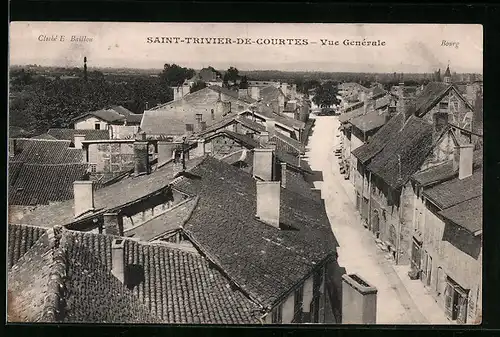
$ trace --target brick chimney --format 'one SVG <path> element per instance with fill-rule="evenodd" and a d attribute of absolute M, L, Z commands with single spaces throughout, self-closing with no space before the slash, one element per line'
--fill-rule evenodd
<path fill-rule="evenodd" d="M 251 98 L 256 99 L 254 100 L 259 100 L 260 98 L 260 88 L 256 86 L 252 87 L 250 89 Z"/>
<path fill-rule="evenodd" d="M 89 180 L 89 181 L 73 181 L 74 191 L 74 214 L 75 218 L 76 218 L 85 213 L 94 210 L 94 198 L 93 181 Z"/>
<path fill-rule="evenodd" d="M 437 134 L 441 133 L 444 128 L 448 125 L 448 120 L 449 116 L 448 113 L 444 112 L 435 112 L 433 116 L 433 120 L 434 132 Z"/>
<path fill-rule="evenodd" d="M 254 148 L 253 167 L 253 175 L 260 178 L 265 181 L 272 181 L 273 177 L 274 167 L 274 150 L 269 148 Z"/>
<path fill-rule="evenodd" d="M 144 132 L 140 132 L 137 136 L 135 141 L 133 145 L 134 155 L 135 169 L 134 173 L 137 175 L 145 174 L 149 174 L 150 170 L 149 163 L 149 144 L 146 140 L 146 135 Z"/>
<path fill-rule="evenodd" d="M 281 185 L 279 181 L 256 181 L 256 217 L 260 220 L 279 229 L 280 217 L 280 193 Z"/>
<path fill-rule="evenodd" d="M 124 247 L 125 239 L 114 239 L 112 243 L 112 268 L 111 272 L 120 282 L 124 283 L 125 279 L 125 268 L 124 251 Z"/>
<path fill-rule="evenodd" d="M 287 174 L 287 164 L 283 162 L 281 164 L 281 186 L 284 188 L 286 188 L 287 178 L 286 180 Z"/>
<path fill-rule="evenodd" d="M 466 144 L 464 145 L 455 146 L 453 165 L 454 170 L 458 170 L 459 174 L 458 178 L 463 179 L 467 178 L 471 176 L 473 172 L 473 156 L 474 144 Z"/>
<path fill-rule="evenodd" d="M 103 229 L 104 229 L 103 233 L 106 234 L 118 236 L 124 236 L 123 220 L 122 216 L 116 212 L 112 212 L 110 213 L 104 213 L 103 218 Z"/>
<path fill-rule="evenodd" d="M 77 149 L 82 149 L 83 145 L 82 146 L 82 141 L 85 140 L 85 135 L 83 134 L 74 134 L 74 147 Z"/>

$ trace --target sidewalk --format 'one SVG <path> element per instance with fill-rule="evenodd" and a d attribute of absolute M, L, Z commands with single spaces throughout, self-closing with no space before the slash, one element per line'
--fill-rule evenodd
<path fill-rule="evenodd" d="M 392 266 L 398 276 L 401 280 L 420 312 L 424 313 L 427 320 L 430 324 L 453 324 L 447 318 L 443 310 L 437 303 L 421 281 L 419 280 L 411 280 L 407 274 L 409 267 L 407 266 Z"/>

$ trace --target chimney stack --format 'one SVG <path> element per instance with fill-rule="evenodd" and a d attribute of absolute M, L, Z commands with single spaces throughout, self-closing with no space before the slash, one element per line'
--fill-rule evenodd
<path fill-rule="evenodd" d="M 444 112 L 435 112 L 433 116 L 434 132 L 437 133 L 441 133 L 444 128 L 448 125 L 448 120 L 449 116 L 448 113 Z"/>
<path fill-rule="evenodd" d="M 473 172 L 473 154 L 474 144 L 466 144 L 464 145 L 460 145 L 455 147 L 453 166 L 454 170 L 458 170 L 459 174 L 458 178 L 461 180 L 467 178 L 471 176 Z"/>
<path fill-rule="evenodd" d="M 259 138 L 259 142 L 261 146 L 265 146 L 269 141 L 269 133 L 266 131 L 264 131 L 260 133 Z"/>
<path fill-rule="evenodd" d="M 82 141 L 85 140 L 85 135 L 83 134 L 74 134 L 74 147 L 77 149 L 82 149 L 83 145 L 82 146 Z"/>
<path fill-rule="evenodd" d="M 269 137 L 273 137 L 274 136 L 276 131 L 275 130 L 275 121 L 272 119 L 267 119 L 265 123 L 266 129 L 269 135 Z"/>
<path fill-rule="evenodd" d="M 94 210 L 94 198 L 93 181 L 89 180 L 89 181 L 73 181 L 74 191 L 74 214 L 75 218 L 76 218 L 85 213 Z"/>
<path fill-rule="evenodd" d="M 174 150 L 177 144 L 173 143 L 174 142 L 162 141 L 158 141 L 157 144 L 157 152 L 158 160 L 157 164 L 160 165 L 169 161 L 172 159 L 174 154 Z"/>
<path fill-rule="evenodd" d="M 274 153 L 273 155 L 274 150 L 269 148 L 254 148 L 253 167 L 253 175 L 260 178 L 265 181 L 272 181 L 273 177 L 274 167 Z"/>
<path fill-rule="evenodd" d="M 280 213 L 280 188 L 281 190 L 280 182 L 270 181 L 256 181 L 256 204 L 256 217 L 260 220 L 279 229 Z"/>
<path fill-rule="evenodd" d="M 123 217 L 116 212 L 111 212 L 113 213 L 104 213 L 103 218 L 104 235 L 105 234 L 119 236 L 123 236 L 124 234 L 123 221 Z"/>
<path fill-rule="evenodd" d="M 135 169 L 134 173 L 137 175 L 145 174 L 149 174 L 150 167 L 149 166 L 149 144 L 146 140 L 146 135 L 143 131 L 138 134 L 133 146 L 134 153 Z"/>
<path fill-rule="evenodd" d="M 281 186 L 284 188 L 286 188 L 287 178 L 286 180 L 287 174 L 287 164 L 283 162 L 281 164 Z"/>
<path fill-rule="evenodd" d="M 197 140 L 197 146 L 194 150 L 194 157 L 199 157 L 204 156 L 206 152 L 205 149 L 205 139 L 201 138 Z"/>
<path fill-rule="evenodd" d="M 260 98 L 260 88 L 256 86 L 250 88 L 251 92 L 251 98 L 253 98 L 255 100 L 259 100 Z"/>
<path fill-rule="evenodd" d="M 114 239 L 112 243 L 112 269 L 111 271 L 114 276 L 123 283 L 125 282 L 125 270 L 124 251 L 124 247 L 125 239 Z"/>

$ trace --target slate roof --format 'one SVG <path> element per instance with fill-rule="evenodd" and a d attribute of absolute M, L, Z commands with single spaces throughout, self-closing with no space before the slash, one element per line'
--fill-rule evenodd
<path fill-rule="evenodd" d="M 414 114 L 418 116 L 422 116 L 435 106 L 452 87 L 452 85 L 446 83 L 440 82 L 429 82 L 424 88 L 424 90 L 417 96 L 415 100 L 408 108 L 408 114 Z"/>
<path fill-rule="evenodd" d="M 73 198 L 73 182 L 77 180 L 83 180 L 87 178 L 89 166 L 86 164 L 56 164 L 52 165 L 42 164 L 32 164 L 24 163 L 18 169 L 19 164 L 15 162 L 12 166 L 17 172 L 16 178 L 10 182 L 8 201 L 9 205 L 30 205 L 49 204 L 49 202 L 68 200 Z"/>
<path fill-rule="evenodd" d="M 138 238 L 143 241 L 150 241 L 165 233 L 176 229 L 180 229 L 185 222 L 189 217 L 197 202 L 197 198 L 191 198 L 182 202 L 163 213 L 144 223 L 138 226 L 125 231 L 124 236 L 133 236 L 134 238 Z"/>
<path fill-rule="evenodd" d="M 393 117 L 377 131 L 371 139 L 366 143 L 352 151 L 351 154 L 357 158 L 363 165 L 370 160 L 385 147 L 388 143 L 393 141 L 396 136 L 397 132 L 401 129 L 404 122 L 404 113 L 400 113 Z"/>
<path fill-rule="evenodd" d="M 483 224 L 483 212 L 482 203 L 483 205 L 482 195 L 465 201 L 443 210 L 438 213 L 448 220 L 456 224 L 472 233 L 475 233 L 482 230 Z"/>
<path fill-rule="evenodd" d="M 32 254 L 32 258 L 22 260 L 9 271 L 9 300 L 9 311 L 19 315 L 22 321 L 31 321 L 37 318 L 41 321 L 75 323 L 192 323 L 233 324 L 258 323 L 258 307 L 238 290 L 230 286 L 230 282 L 202 256 L 165 245 L 124 240 L 124 259 L 125 285 L 111 274 L 112 264 L 111 251 L 113 236 L 83 232 L 76 232 L 62 229 L 58 235 L 54 230 L 53 240 L 46 234 L 26 255 Z M 50 309 L 57 310 L 56 315 L 50 313 Z M 62 298 L 58 303 L 54 298 Z"/>
<path fill-rule="evenodd" d="M 142 198 L 167 187 L 173 180 L 175 169 L 173 163 L 168 163 L 155 171 L 147 175 L 137 176 L 130 176 L 108 186 L 106 186 L 94 191 L 94 205 L 95 209 L 110 210 Z M 21 219 L 19 223 L 38 225 L 46 227 L 52 227 L 56 225 L 66 225 L 74 222 L 74 200 L 70 200 L 48 205 L 44 205 L 37 207 L 37 209 L 26 215 Z M 186 167 L 189 168 L 195 165 L 202 160 L 202 157 L 186 160 Z"/>
<path fill-rule="evenodd" d="M 368 164 L 367 169 L 385 181 L 390 186 L 394 188 L 398 188 L 405 184 L 410 177 L 420 168 L 433 145 L 433 127 L 425 121 L 415 116 L 410 116 L 403 129 L 395 133 L 394 137 L 390 137 L 390 142 L 379 152 L 375 155 L 371 162 Z"/>
<path fill-rule="evenodd" d="M 256 183 L 252 175 L 223 162 L 207 156 L 204 161 L 190 171 L 199 179 L 182 179 L 176 182 L 174 187 L 187 194 L 200 196 L 199 202 L 191 217 L 184 227 L 184 231 L 198 248 L 225 271 L 237 284 L 255 300 L 266 307 L 270 307 L 285 295 L 320 263 L 329 257 L 335 256 L 337 242 L 333 234 L 324 208 L 324 204 L 286 189 L 281 189 L 280 221 L 296 230 L 280 230 L 255 219 L 256 207 Z"/>
<path fill-rule="evenodd" d="M 483 175 L 482 170 L 478 169 L 469 177 L 461 180 L 457 177 L 451 180 L 442 183 L 423 191 L 425 196 L 431 200 L 438 207 L 443 210 L 447 208 L 458 204 L 465 201 L 482 195 L 483 185 Z"/>
<path fill-rule="evenodd" d="M 47 134 L 57 139 L 62 140 L 68 140 L 72 142 L 74 141 L 74 134 L 80 134 L 85 135 L 85 140 L 106 140 L 110 139 L 108 130 L 102 130 L 82 129 L 74 130 L 76 129 L 62 128 L 52 128 L 47 131 Z"/>
<path fill-rule="evenodd" d="M 22 152 L 14 156 L 13 161 L 23 162 L 35 164 L 60 164 L 83 163 L 83 150 L 80 149 L 70 148 L 70 141 L 33 139 L 28 139 L 19 144 L 22 149 Z"/>
<path fill-rule="evenodd" d="M 386 114 L 379 113 L 378 111 L 372 111 L 360 116 L 352 118 L 349 123 L 360 130 L 360 131 L 365 132 L 371 131 L 381 127 L 385 124 L 386 120 Z"/>

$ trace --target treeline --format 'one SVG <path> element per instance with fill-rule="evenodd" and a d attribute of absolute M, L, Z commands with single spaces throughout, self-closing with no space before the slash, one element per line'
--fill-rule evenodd
<path fill-rule="evenodd" d="M 41 133 L 52 127 L 69 127 L 72 119 L 87 112 L 102 109 L 112 105 L 122 105 L 136 113 L 142 113 L 146 102 L 151 106 L 172 100 L 173 92 L 159 77 L 141 76 L 128 76 L 126 81 L 115 78 L 111 80 L 107 78 L 100 72 L 89 72 L 87 81 L 80 77 L 65 79 L 58 78 L 52 79 L 38 76 L 25 71 L 19 70 L 17 74 L 11 74 L 9 112 L 9 125 L 23 128 L 33 134 Z"/>

